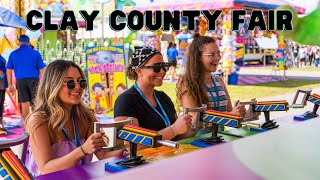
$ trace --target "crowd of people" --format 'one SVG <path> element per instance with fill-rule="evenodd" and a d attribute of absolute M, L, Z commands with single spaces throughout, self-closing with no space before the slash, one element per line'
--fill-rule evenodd
<path fill-rule="evenodd" d="M 298 45 L 300 44 L 293 43 L 291 42 L 286 44 L 286 48 L 285 57 L 286 64 L 289 68 L 293 67 L 300 68 L 310 67 L 314 67 L 318 68 L 319 67 L 320 53 L 320 47 L 316 46 Z"/>

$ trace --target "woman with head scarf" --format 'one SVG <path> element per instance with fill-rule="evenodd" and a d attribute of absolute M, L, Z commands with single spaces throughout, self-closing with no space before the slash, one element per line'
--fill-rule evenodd
<path fill-rule="evenodd" d="M 165 92 L 164 92 L 153 89 L 162 85 L 164 76 L 168 70 L 170 65 L 164 62 L 162 54 L 156 49 L 148 47 L 143 47 L 135 50 L 132 56 L 132 63 L 127 67 L 126 72 L 128 78 L 135 81 L 133 86 L 118 97 L 115 103 L 114 110 L 114 116 L 116 121 L 123 120 L 129 117 L 134 117 L 133 124 L 145 128 L 157 131 L 161 134 L 164 140 L 179 139 L 178 135 L 183 135 L 188 132 L 191 127 L 191 115 L 186 115 L 177 117 L 174 105 Z"/>

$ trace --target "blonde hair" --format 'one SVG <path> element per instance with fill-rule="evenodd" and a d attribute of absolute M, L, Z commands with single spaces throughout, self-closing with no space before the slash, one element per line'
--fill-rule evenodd
<path fill-rule="evenodd" d="M 27 117 L 26 122 L 26 129 L 29 134 L 33 134 L 37 128 L 43 125 L 47 125 L 49 132 L 51 142 L 61 143 L 61 137 L 59 137 L 59 133 L 68 120 L 68 115 L 65 111 L 60 100 L 59 96 L 59 92 L 61 87 L 65 80 L 67 71 L 70 67 L 74 67 L 78 69 L 81 75 L 82 79 L 85 79 L 86 77 L 84 73 L 77 64 L 71 61 L 61 60 L 56 60 L 48 65 L 45 70 L 43 76 L 40 81 L 37 90 L 35 101 L 35 110 Z M 80 103 L 72 107 L 71 113 L 80 125 L 85 131 L 83 132 L 89 132 L 90 129 L 93 133 L 93 125 L 96 120 L 92 109 L 89 108 L 84 105 L 82 101 Z M 89 134 L 83 134 L 79 133 L 81 138 L 86 139 Z"/>

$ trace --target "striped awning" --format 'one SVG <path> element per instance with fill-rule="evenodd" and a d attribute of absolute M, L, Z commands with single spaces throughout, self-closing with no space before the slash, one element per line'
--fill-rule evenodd
<path fill-rule="evenodd" d="M 169 0 L 165 1 L 156 2 L 141 6 L 123 6 L 123 11 L 127 13 L 131 12 L 133 10 L 137 10 L 142 12 L 148 10 L 153 10 L 151 11 L 160 10 L 167 10 L 172 11 L 176 10 L 180 11 L 185 10 L 215 10 L 231 8 L 234 9 L 246 8 L 255 9 L 274 9 L 280 6 L 285 5 L 290 5 L 296 9 L 299 14 L 304 14 L 306 10 L 302 7 L 298 7 L 288 2 L 281 0 L 194 0 L 184 1 L 178 0 L 172 1 L 174 0 Z"/>

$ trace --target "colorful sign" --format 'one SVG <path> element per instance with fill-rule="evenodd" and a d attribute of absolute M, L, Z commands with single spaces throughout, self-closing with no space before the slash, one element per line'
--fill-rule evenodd
<path fill-rule="evenodd" d="M 97 114 L 103 114 L 113 109 L 114 103 L 117 97 L 127 89 L 125 74 L 125 67 L 124 46 L 117 46 L 99 47 L 95 46 L 93 47 L 89 47 L 86 49 L 87 67 L 87 73 L 89 85 L 90 96 L 90 100 L 91 108 L 93 108 Z"/>
<path fill-rule="evenodd" d="M 179 54 L 179 58 L 182 58 L 183 60 L 184 56 L 184 55 L 187 49 L 188 45 L 188 38 L 177 38 L 179 42 L 178 50 Z"/>

